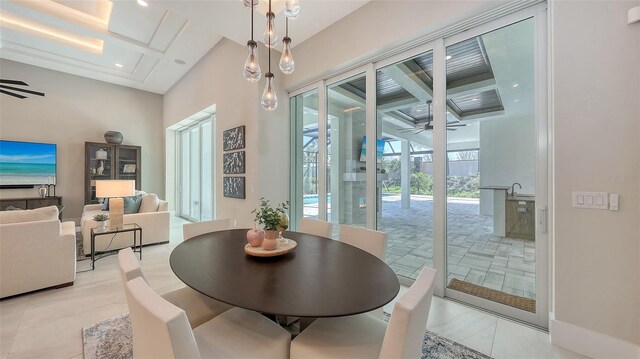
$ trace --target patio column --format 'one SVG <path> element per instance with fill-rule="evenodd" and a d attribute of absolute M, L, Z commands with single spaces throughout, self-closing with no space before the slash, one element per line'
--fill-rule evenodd
<path fill-rule="evenodd" d="M 401 152 L 400 156 L 401 168 L 401 208 L 410 208 L 410 168 L 411 164 L 410 159 L 410 144 L 409 140 L 401 139 Z"/>

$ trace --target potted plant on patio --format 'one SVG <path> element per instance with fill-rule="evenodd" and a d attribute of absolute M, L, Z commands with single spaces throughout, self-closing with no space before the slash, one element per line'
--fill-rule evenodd
<path fill-rule="evenodd" d="M 255 214 L 255 223 L 262 225 L 265 231 L 265 238 L 261 246 L 266 250 L 272 250 L 276 248 L 277 244 L 276 240 L 278 236 L 278 229 L 280 226 L 282 218 L 284 217 L 289 206 L 289 201 L 278 204 L 275 208 L 271 207 L 269 200 L 265 200 L 263 196 L 260 200 L 260 207 L 255 209 L 250 213 Z"/>
<path fill-rule="evenodd" d="M 102 228 L 106 227 L 106 222 L 109 218 L 110 217 L 106 214 L 101 213 L 99 214 L 94 215 L 93 219 L 97 222 L 98 228 Z"/>

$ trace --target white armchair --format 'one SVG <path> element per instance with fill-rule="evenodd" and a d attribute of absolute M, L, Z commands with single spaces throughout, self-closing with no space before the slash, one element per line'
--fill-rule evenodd
<path fill-rule="evenodd" d="M 11 296 L 27 292 L 50 287 L 61 287 L 74 284 L 76 269 L 76 253 L 75 224 L 71 222 L 60 223 L 57 207 L 52 206 L 33 210 L 13 211 L 0 211 L 0 298 Z"/>

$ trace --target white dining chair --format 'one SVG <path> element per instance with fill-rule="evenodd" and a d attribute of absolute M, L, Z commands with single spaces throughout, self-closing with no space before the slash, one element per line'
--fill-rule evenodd
<path fill-rule="evenodd" d="M 174 305 L 185 310 L 188 319 L 192 327 L 196 327 L 234 307 L 227 304 L 217 301 L 198 292 L 187 286 L 182 287 L 160 295 L 165 299 Z M 126 248 L 119 251 L 118 258 L 121 276 L 124 284 L 135 278 L 140 277 L 146 280 L 140 264 L 131 248 Z"/>
<path fill-rule="evenodd" d="M 425 266 L 410 289 L 402 295 L 395 304 L 388 325 L 384 321 L 367 314 L 335 318 L 321 318 L 312 323 L 291 342 L 291 359 L 326 358 L 420 358 L 422 354 L 422 345 L 434 288 L 435 270 Z"/>
<path fill-rule="evenodd" d="M 339 240 L 344 243 L 351 245 L 366 251 L 384 261 L 386 250 L 386 245 L 387 237 L 386 233 L 365 228 L 343 224 L 340 227 L 340 231 Z"/>
<path fill-rule="evenodd" d="M 183 241 L 187 240 L 200 235 L 213 232 L 218 231 L 226 230 L 234 228 L 234 220 L 228 219 L 218 219 L 214 220 L 201 222 L 187 223 L 183 225 Z"/>
<path fill-rule="evenodd" d="M 298 230 L 303 233 L 311 234 L 327 238 L 331 238 L 332 234 L 333 224 L 329 222 L 325 221 L 308 218 L 302 218 L 300 221 Z"/>
<path fill-rule="evenodd" d="M 154 292 L 140 276 L 127 282 L 125 288 L 133 332 L 133 358 L 243 358 L 289 358 L 290 334 L 274 322 L 257 313 L 239 308 L 234 308 L 195 328 L 191 329 L 186 313 Z"/>

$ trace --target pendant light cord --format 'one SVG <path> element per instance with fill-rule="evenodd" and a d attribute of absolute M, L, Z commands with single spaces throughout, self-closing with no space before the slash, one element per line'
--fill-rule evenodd
<path fill-rule="evenodd" d="M 268 49 L 269 47 L 268 54 L 268 67 L 269 71 L 267 72 L 271 73 L 271 32 L 273 31 L 272 26 L 273 22 L 271 17 L 273 16 L 271 5 L 271 0 L 269 0 L 269 4 L 268 23 L 268 32 L 269 30 L 268 36 L 269 44 Z"/>
<path fill-rule="evenodd" d="M 254 32 L 254 4 L 253 0 L 251 0 L 251 41 L 254 41 L 254 36 L 253 38 Z"/>

